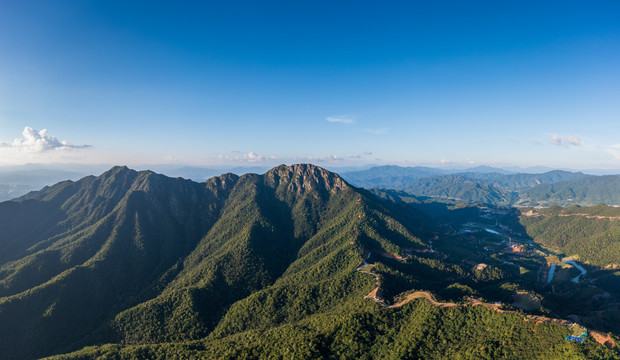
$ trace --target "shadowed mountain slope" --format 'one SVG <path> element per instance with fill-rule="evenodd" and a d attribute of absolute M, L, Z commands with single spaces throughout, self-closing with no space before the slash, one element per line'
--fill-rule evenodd
<path fill-rule="evenodd" d="M 27 358 L 69 350 L 98 341 L 153 342 L 193 339 L 208 335 L 230 304 L 272 284 L 284 274 L 303 271 L 320 260 L 341 268 L 354 266 L 362 254 L 361 243 L 389 252 L 402 252 L 402 247 L 424 247 L 423 243 L 373 197 L 350 186 L 335 174 L 311 165 L 278 166 L 264 175 L 223 175 L 202 183 L 170 178 L 147 171 L 136 172 L 123 167 L 114 168 L 98 177 L 88 177 L 76 182 L 64 182 L 24 196 L 17 201 L 0 203 L 0 216 L 4 230 L 0 238 L 0 247 L 4 250 L 0 270 L 0 345 L 3 353 Z M 388 242 L 368 225 L 370 220 L 390 232 L 403 234 Z M 370 281 L 364 278 L 357 281 L 365 284 Z"/>

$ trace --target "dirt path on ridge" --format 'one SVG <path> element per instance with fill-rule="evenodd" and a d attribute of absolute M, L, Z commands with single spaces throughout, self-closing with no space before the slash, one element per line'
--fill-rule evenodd
<path fill-rule="evenodd" d="M 405 298 L 391 305 L 387 305 L 381 298 L 381 293 L 378 275 L 370 271 L 362 270 L 365 266 L 372 265 L 366 262 L 372 253 L 368 252 L 360 265 L 354 270 L 371 275 L 376 278 L 376 287 L 368 294 L 364 298 L 371 300 L 383 307 L 390 308 L 399 308 L 416 299 L 424 299 L 434 306 L 440 307 L 475 306 L 483 306 L 499 313 L 509 313 L 520 314 L 515 311 L 501 309 L 501 304 L 496 304 L 486 303 L 476 299 L 472 299 L 468 302 L 463 304 L 448 302 L 439 302 L 433 299 L 431 293 L 424 291 L 416 291 L 405 296 Z M 565 326 L 569 326 L 574 323 L 568 320 L 547 317 L 543 316 L 524 314 L 524 320 L 533 320 L 538 324 L 544 322 L 556 323 Z M 593 330 L 588 330 L 588 332 L 596 342 L 611 349 L 615 348 L 614 340 L 607 334 L 603 334 Z"/>
<path fill-rule="evenodd" d="M 421 298 L 426 299 L 430 303 L 435 306 L 440 307 L 455 307 L 459 305 L 455 303 L 448 303 L 438 302 L 434 300 L 429 292 L 423 291 L 417 291 L 407 295 L 404 299 L 392 305 L 386 306 L 389 308 L 399 308 L 413 300 Z"/>

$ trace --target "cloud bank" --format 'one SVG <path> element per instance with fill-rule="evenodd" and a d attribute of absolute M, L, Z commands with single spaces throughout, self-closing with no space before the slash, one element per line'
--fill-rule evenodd
<path fill-rule="evenodd" d="M 615 144 L 607 147 L 606 152 L 611 155 L 617 160 L 620 160 L 620 144 Z"/>
<path fill-rule="evenodd" d="M 325 120 L 329 122 L 336 123 L 340 123 L 349 124 L 355 122 L 349 116 L 343 115 L 339 115 L 341 116 L 331 116 L 326 118 Z"/>
<path fill-rule="evenodd" d="M 379 135 L 383 135 L 387 133 L 388 129 L 384 128 L 380 129 L 372 129 L 368 128 L 363 130 L 369 133 Z"/>
<path fill-rule="evenodd" d="M 86 148 L 90 147 L 90 145 L 74 145 L 66 141 L 59 141 L 54 135 L 49 135 L 47 129 L 45 129 L 38 131 L 28 126 L 26 126 L 22 133 L 23 138 L 17 138 L 11 143 L 0 143 L 0 147 L 13 149 L 20 152 L 35 153 L 42 153 L 50 151 L 59 150 L 61 151 L 66 150 Z"/>
<path fill-rule="evenodd" d="M 575 146 L 579 146 L 581 145 L 581 141 L 579 137 L 575 136 L 571 136 L 561 137 L 557 134 L 553 134 L 550 138 L 550 143 L 554 145 L 561 146 L 568 146 L 570 145 Z"/>
<path fill-rule="evenodd" d="M 203 156 L 203 160 L 212 160 L 216 159 L 220 161 L 229 162 L 234 162 L 257 163 L 262 163 L 269 160 L 277 160 L 276 156 L 266 156 L 253 152 L 244 153 L 237 151 L 233 151 L 234 155 L 230 154 L 219 154 L 215 156 L 208 156 L 210 155 Z"/>

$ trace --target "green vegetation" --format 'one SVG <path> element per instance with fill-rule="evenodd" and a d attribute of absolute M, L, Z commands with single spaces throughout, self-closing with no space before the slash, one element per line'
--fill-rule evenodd
<path fill-rule="evenodd" d="M 425 244 L 409 230 L 415 212 L 407 213 L 388 207 L 372 197 L 349 186 L 335 175 L 313 166 L 300 165 L 293 167 L 279 167 L 262 176 L 248 175 L 239 178 L 233 175 L 224 175 L 201 184 L 123 168 L 114 168 L 99 177 L 88 177 L 76 182 L 65 182 L 28 195 L 18 201 L 0 203 L 3 232 L 0 243 L 4 257 L 0 269 L 0 328 L 2 353 L 27 358 L 71 349 L 84 344 L 108 341 L 127 343 L 152 343 L 197 339 L 208 335 L 222 319 L 221 329 L 243 315 L 232 304 L 242 299 L 249 304 L 264 296 L 276 296 L 276 304 L 289 302 L 305 312 L 272 313 L 258 302 L 259 311 L 251 314 L 260 323 L 271 324 L 286 319 L 297 320 L 306 314 L 329 309 L 341 302 L 344 295 L 361 298 L 373 281 L 352 270 L 361 258 L 364 246 L 387 252 L 404 253 L 401 247 L 420 248 Z M 30 227 L 31 219 L 43 219 Z"/>
<path fill-rule="evenodd" d="M 379 188 L 400 189 L 404 186 L 418 179 L 436 176 L 446 174 L 442 170 L 435 168 L 417 166 L 415 167 L 403 167 L 391 165 L 372 167 L 371 169 L 366 170 L 346 172 L 341 174 L 347 181 L 356 186 L 367 188 Z"/>
<path fill-rule="evenodd" d="M 132 346 L 109 345 L 86 348 L 75 353 L 55 357 L 51 359 L 88 359 L 96 357 L 125 359 L 144 358 L 175 358 L 261 359 L 276 358 L 331 359 L 394 359 L 413 358 L 436 359 L 454 358 L 469 359 L 546 359 L 560 357 L 570 359 L 618 359 L 618 354 L 588 339 L 583 345 L 564 341 L 571 331 L 567 326 L 544 323 L 536 325 L 533 321 L 523 321 L 522 316 L 501 314 L 481 307 L 469 307 L 437 308 L 420 299 L 397 310 L 385 310 L 372 303 L 357 299 L 331 311 L 306 317 L 304 320 L 267 329 L 256 329 L 217 339 L 208 338 L 204 340 L 184 343 Z"/>
<path fill-rule="evenodd" d="M 618 263 L 620 259 L 620 208 L 600 204 L 593 207 L 586 207 L 572 206 L 567 208 L 553 207 L 542 209 L 522 209 L 522 213 L 527 214 L 531 211 L 529 216 L 524 215 L 520 217 L 521 222 L 526 228 L 529 236 L 546 247 L 560 251 L 567 255 L 577 255 L 580 260 L 589 262 L 594 265 L 603 266 Z M 556 263 L 560 259 L 551 260 Z"/>
<path fill-rule="evenodd" d="M 563 341 L 569 331 L 564 325 L 524 321 L 523 315 L 515 312 L 500 313 L 487 307 L 498 300 L 510 307 L 518 293 L 540 302 L 540 313 L 562 316 L 579 313 L 558 298 L 573 285 L 558 281 L 555 294 L 537 279 L 546 261 L 533 251 L 511 254 L 503 253 L 505 235 L 483 230 L 501 222 L 522 231 L 515 211 L 422 201 L 410 205 L 381 200 L 367 191 L 350 186 L 337 175 L 311 165 L 281 166 L 260 175 L 224 175 L 199 183 L 116 167 L 98 177 L 60 183 L 11 202 L 0 203 L 0 353 L 7 358 L 26 359 L 65 353 L 56 359 L 116 358 L 464 358 L 541 358 L 566 357 L 615 358 L 619 354 L 589 340 L 583 345 Z M 604 274 L 595 285 L 603 289 L 616 287 L 619 276 Z M 431 305 L 427 300 L 406 298 L 424 291 L 434 301 L 452 304 L 446 307 Z M 378 302 L 363 298 L 379 285 Z M 609 322 L 602 322 L 601 328 L 616 330 Z M 618 294 L 614 293 L 603 303 L 607 306 Z M 472 297 L 484 305 L 471 307 Z M 598 296 L 602 291 L 595 289 L 587 296 Z M 363 258 L 369 265 L 358 272 Z"/>
<path fill-rule="evenodd" d="M 446 174 L 436 169 L 428 168 L 401 168 L 393 166 L 389 167 L 380 167 L 358 172 L 345 173 L 346 179 L 359 186 L 384 190 L 383 197 L 410 202 L 419 202 L 426 197 L 430 198 L 500 206 L 544 206 L 557 205 L 566 206 L 575 204 L 582 205 L 594 205 L 600 203 L 620 206 L 620 176 L 595 176 L 556 170 L 541 174 L 509 174 L 494 172 L 469 172 Z"/>
<path fill-rule="evenodd" d="M 574 204 L 587 205 L 593 205 L 601 203 L 616 205 L 620 205 L 620 176 L 610 175 L 606 176 L 593 176 L 573 181 L 564 181 L 552 184 L 544 184 L 527 190 L 522 196 L 524 200 L 522 204 L 531 206 L 538 205 L 546 206 L 555 204 L 565 206 Z"/>
<path fill-rule="evenodd" d="M 493 184 L 491 184 L 459 174 L 455 174 L 429 178 L 424 178 L 408 184 L 401 189 L 417 196 L 423 196 L 457 200 L 485 204 L 507 205 L 514 203 L 518 200 L 518 196 L 508 190 L 503 189 Z"/>

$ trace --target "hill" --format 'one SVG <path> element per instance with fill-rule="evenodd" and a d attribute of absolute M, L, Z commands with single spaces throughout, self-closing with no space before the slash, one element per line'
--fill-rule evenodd
<path fill-rule="evenodd" d="M 291 167 L 278 167 L 262 176 L 251 174 L 240 177 L 228 174 L 200 183 L 117 167 L 98 177 L 88 177 L 76 182 L 67 181 L 24 196 L 17 201 L 0 203 L 1 234 L 0 301 L 0 326 L 2 353 L 32 357 L 70 349 L 92 341 L 154 342 L 198 338 L 207 334 L 230 304 L 270 285 L 286 271 L 294 273 L 298 267 L 315 266 L 318 258 L 322 267 L 337 269 L 355 264 L 360 258 L 362 244 L 389 252 L 402 252 L 401 246 L 420 247 L 424 244 L 395 219 L 377 201 L 349 186 L 336 175 L 310 165 L 298 165 Z M 308 282 L 308 295 L 323 283 L 342 283 L 345 288 L 360 286 L 359 276 L 331 279 L 331 271 L 325 271 L 326 278 Z M 381 227 L 395 237 L 389 242 L 376 233 L 375 227 Z M 364 217 L 359 207 L 370 205 Z"/>
<path fill-rule="evenodd" d="M 573 181 L 591 177 L 580 172 L 571 172 L 559 170 L 554 170 L 539 174 L 518 173 L 514 174 L 486 173 L 488 174 L 476 173 L 472 172 L 464 173 L 464 175 L 470 178 L 480 180 L 509 191 L 518 191 L 524 189 L 531 188 L 543 184 L 551 184 L 566 181 Z"/>
<path fill-rule="evenodd" d="M 603 267 L 617 263 L 620 259 L 620 208 L 607 206 L 603 204 L 591 207 L 571 206 L 564 209 L 556 206 L 542 209 L 522 209 L 521 222 L 526 228 L 529 235 L 539 243 L 568 255 L 576 255 L 582 260 Z"/>
<path fill-rule="evenodd" d="M 613 175 L 601 176 L 587 175 L 580 172 L 572 172 L 556 170 L 538 174 L 495 172 L 493 168 L 484 168 L 466 172 L 442 174 L 439 169 L 417 167 L 413 168 L 404 168 L 396 166 L 374 167 L 365 171 L 346 173 L 345 177 L 355 185 L 367 188 L 402 190 L 412 196 L 461 201 L 488 205 L 515 206 L 588 205 L 603 203 L 620 206 L 620 177 Z"/>
<path fill-rule="evenodd" d="M 344 172 L 342 175 L 345 180 L 356 186 L 367 188 L 387 188 L 398 189 L 407 184 L 418 179 L 423 178 L 441 175 L 445 174 L 445 171 L 435 168 L 416 166 L 418 167 L 403 167 L 392 165 L 374 167 L 366 170 Z"/>
<path fill-rule="evenodd" d="M 501 257 L 488 258 L 483 269 L 466 262 L 478 258 L 480 242 L 496 244 L 495 235 L 482 231 L 476 241 L 444 230 L 433 218 L 405 204 L 383 201 L 366 191 L 354 187 L 335 174 L 312 165 L 278 166 L 262 175 L 223 175 L 200 183 L 116 166 L 100 176 L 63 182 L 0 205 L 0 287 L 0 353 L 9 358 L 28 359 L 75 351 L 57 358 L 90 358 L 101 356 L 116 358 L 187 357 L 228 358 L 296 357 L 307 358 L 356 358 L 473 356 L 478 357 L 554 357 L 561 353 L 573 357 L 610 358 L 618 354 L 592 341 L 577 345 L 563 341 L 570 330 L 552 320 L 541 325 L 523 320 L 523 315 L 491 307 L 488 302 L 508 300 L 516 289 L 532 289 L 532 278 L 521 275 Z M 528 268 L 539 266 L 538 258 L 522 260 Z M 441 308 L 433 297 L 456 304 Z"/>
<path fill-rule="evenodd" d="M 600 203 L 604 203 L 610 205 L 620 205 L 620 176 L 612 175 L 607 175 L 603 176 L 591 176 L 572 181 L 563 181 L 555 183 L 542 185 L 526 190 L 523 195 L 522 205 L 541 205 L 545 206 L 554 205 L 566 206 L 575 204 L 584 205 L 595 205 Z"/>
<path fill-rule="evenodd" d="M 403 186 L 402 190 L 417 196 L 422 196 L 486 204 L 506 205 L 517 201 L 518 196 L 489 182 L 477 180 L 464 174 L 455 174 L 436 177 L 420 179 Z"/>

